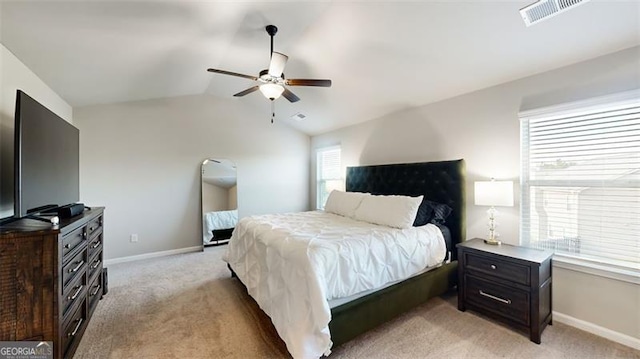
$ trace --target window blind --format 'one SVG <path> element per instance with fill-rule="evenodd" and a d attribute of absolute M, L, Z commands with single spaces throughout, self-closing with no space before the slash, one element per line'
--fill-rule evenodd
<path fill-rule="evenodd" d="M 327 148 L 319 149 L 317 153 L 317 209 L 323 209 L 327 199 L 331 191 L 335 189 L 340 190 L 344 189 L 344 181 L 342 177 L 341 162 L 341 147 L 331 147 Z"/>
<path fill-rule="evenodd" d="M 540 248 L 551 249 L 560 254 L 625 267 L 640 269 L 640 98 L 635 101 L 604 105 L 586 110 L 582 109 L 521 119 L 522 168 L 521 179 L 521 237 L 523 244 Z"/>

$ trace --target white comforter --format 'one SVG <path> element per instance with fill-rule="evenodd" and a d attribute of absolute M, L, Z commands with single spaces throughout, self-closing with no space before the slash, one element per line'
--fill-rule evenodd
<path fill-rule="evenodd" d="M 203 223 L 204 227 L 204 242 L 207 243 L 212 241 L 213 237 L 212 230 L 229 229 L 235 227 L 238 220 L 238 210 L 228 210 L 226 211 L 218 211 L 208 212 L 204 214 L 204 219 Z"/>
<path fill-rule="evenodd" d="M 331 317 L 328 300 L 338 298 L 381 287 L 390 282 L 405 279 L 427 267 L 439 264 L 445 258 L 446 246 L 441 231 L 434 225 L 415 227 L 403 230 L 375 225 L 320 211 L 247 217 L 239 221 L 231 239 L 225 258 L 245 285 L 249 293 L 271 319 L 276 329 L 294 358 L 318 358 L 324 354 L 329 355 L 332 344 L 328 327 Z"/>

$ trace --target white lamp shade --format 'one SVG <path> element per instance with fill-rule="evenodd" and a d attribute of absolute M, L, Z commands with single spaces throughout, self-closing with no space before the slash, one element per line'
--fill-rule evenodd
<path fill-rule="evenodd" d="M 474 191 L 475 189 L 474 199 L 475 205 L 484 206 L 514 206 L 514 198 L 513 181 L 478 181 L 474 183 Z"/>
<path fill-rule="evenodd" d="M 284 91 L 284 87 L 280 85 L 271 83 L 266 83 L 268 84 L 263 84 L 259 86 L 260 91 L 264 94 L 263 95 L 269 99 L 274 100 L 280 97 L 281 95 Z"/>

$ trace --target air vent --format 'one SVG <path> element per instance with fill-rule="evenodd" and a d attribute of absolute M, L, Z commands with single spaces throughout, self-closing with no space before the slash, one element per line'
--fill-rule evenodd
<path fill-rule="evenodd" d="M 296 113 L 290 117 L 292 120 L 301 121 L 305 119 L 306 119 L 307 116 L 301 113 Z"/>
<path fill-rule="evenodd" d="M 590 0 L 540 0 L 520 10 L 520 13 L 527 27 L 544 20 L 554 16 L 579 5 L 587 2 Z"/>

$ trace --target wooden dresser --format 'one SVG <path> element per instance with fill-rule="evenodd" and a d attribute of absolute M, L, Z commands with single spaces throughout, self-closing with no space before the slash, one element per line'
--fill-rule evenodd
<path fill-rule="evenodd" d="M 531 341 L 540 344 L 541 334 L 547 324 L 551 324 L 552 318 L 552 279 L 551 252 L 547 251 L 504 244 L 498 245 L 485 244 L 482 239 L 474 239 L 457 244 L 459 265 L 458 309 L 462 311 L 470 309 L 507 323 L 528 333 Z"/>
<path fill-rule="evenodd" d="M 62 220 L 58 226 L 31 219 L 24 219 L 0 226 L 0 341 L 53 341 L 54 358 L 72 358 L 90 319 L 103 293 L 102 276 L 103 246 L 103 208 L 94 207 L 77 216 Z"/>

